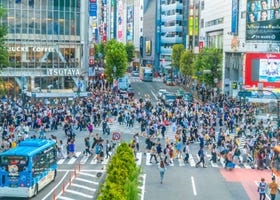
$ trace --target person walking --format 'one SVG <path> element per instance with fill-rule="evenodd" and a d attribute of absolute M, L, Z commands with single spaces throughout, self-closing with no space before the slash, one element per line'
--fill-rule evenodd
<path fill-rule="evenodd" d="M 266 196 L 265 192 L 267 185 L 264 178 L 261 178 L 261 182 L 259 183 L 258 190 L 260 198 L 260 200 L 265 200 Z"/>
<path fill-rule="evenodd" d="M 270 192 L 271 200 L 275 200 L 276 199 L 276 195 L 278 190 L 278 185 L 275 180 L 275 176 L 272 177 L 272 182 L 269 183 L 268 186 L 270 188 Z"/>
<path fill-rule="evenodd" d="M 160 179 L 160 183 L 162 184 L 163 183 L 163 179 L 165 174 L 166 168 L 163 160 L 161 160 L 159 165 Z"/>
<path fill-rule="evenodd" d="M 196 163 L 196 169 L 201 162 L 203 164 L 203 168 L 206 168 L 205 161 L 204 156 L 205 158 L 203 147 L 202 145 L 199 151 L 198 150 L 198 155 L 200 159 L 198 163 Z"/>

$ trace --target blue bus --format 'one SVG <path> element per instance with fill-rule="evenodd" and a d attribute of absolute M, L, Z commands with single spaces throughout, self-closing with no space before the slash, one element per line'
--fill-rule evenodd
<path fill-rule="evenodd" d="M 55 180 L 57 172 L 57 152 L 56 143 L 51 140 L 29 139 L 19 143 L 17 147 L 1 153 L 0 156 L 0 196 L 5 197 L 32 197 L 37 195 L 39 191 L 51 182 Z"/>
<path fill-rule="evenodd" d="M 148 67 L 140 67 L 139 74 L 140 80 L 145 81 L 147 81 L 152 82 L 153 80 L 153 72 L 152 68 Z"/>

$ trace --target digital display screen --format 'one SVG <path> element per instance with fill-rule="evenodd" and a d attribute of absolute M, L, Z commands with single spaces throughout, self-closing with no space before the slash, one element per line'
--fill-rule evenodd
<path fill-rule="evenodd" d="M 259 81 L 264 82 L 280 82 L 280 59 L 260 59 L 259 62 Z"/>

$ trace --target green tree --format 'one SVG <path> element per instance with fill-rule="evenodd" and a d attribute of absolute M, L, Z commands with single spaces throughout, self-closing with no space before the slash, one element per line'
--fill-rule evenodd
<path fill-rule="evenodd" d="M 105 51 L 105 44 L 103 42 L 100 44 L 94 44 L 94 55 L 95 63 L 100 63 L 98 64 L 103 66 L 104 65 Z"/>
<path fill-rule="evenodd" d="M 5 38 L 7 34 L 7 27 L 6 27 L 2 25 L 0 25 L 0 68 L 2 69 L 3 66 L 8 66 L 9 62 L 8 61 L 9 53 L 8 55 L 8 50 L 5 43 Z M 0 19 L 5 15 L 6 11 L 4 8 L 0 8 Z"/>
<path fill-rule="evenodd" d="M 214 79 L 220 80 L 222 75 L 222 64 L 221 66 L 222 60 L 222 52 L 220 49 L 214 48 L 204 48 L 196 57 L 194 64 L 194 68 L 196 72 L 200 72 L 201 76 L 197 77 L 200 81 L 204 81 L 206 84 L 214 86 L 215 84 Z M 205 73 L 204 74 L 205 70 L 210 70 L 210 73 Z"/>
<path fill-rule="evenodd" d="M 114 78 L 117 79 L 123 77 L 127 69 L 127 55 L 125 46 L 121 43 L 116 41 L 117 40 L 109 40 L 106 45 L 105 48 L 105 57 L 106 61 L 105 68 L 105 72 L 106 80 L 110 83 L 112 83 Z M 116 71 L 113 70 L 115 69 Z"/>
<path fill-rule="evenodd" d="M 174 46 L 173 44 L 171 58 L 171 63 L 172 67 L 175 67 L 173 68 L 179 69 L 180 67 L 180 62 L 181 56 L 182 54 L 185 50 L 184 46 L 181 44 L 175 44 Z"/>
<path fill-rule="evenodd" d="M 131 43 L 126 43 L 125 48 L 126 48 L 127 58 L 127 59 L 129 63 L 133 61 L 134 57 L 135 48 L 133 44 Z"/>
<path fill-rule="evenodd" d="M 194 68 L 193 70 L 194 55 L 191 51 L 187 50 L 188 51 L 184 51 L 181 56 L 180 63 L 180 71 L 183 75 L 188 76 L 192 76 L 193 74 Z"/>

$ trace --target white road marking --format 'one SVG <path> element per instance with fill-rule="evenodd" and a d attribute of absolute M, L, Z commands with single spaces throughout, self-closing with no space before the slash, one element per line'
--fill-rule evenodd
<path fill-rule="evenodd" d="M 151 91 L 152 95 L 154 96 L 156 100 L 158 100 L 157 96 Z"/>
<path fill-rule="evenodd" d="M 96 191 L 96 189 L 85 186 L 73 183 L 70 185 L 72 186 L 84 189 L 94 192 Z"/>
<path fill-rule="evenodd" d="M 189 154 L 189 163 L 191 167 L 195 167 L 195 163 L 196 164 L 192 155 L 193 154 Z"/>
<path fill-rule="evenodd" d="M 109 158 L 104 158 L 104 159 L 101 164 L 105 164 L 104 165 L 108 164 L 109 160 Z"/>
<path fill-rule="evenodd" d="M 138 160 L 136 162 L 137 166 L 140 166 L 141 165 L 142 157 L 142 153 L 138 153 L 140 152 L 136 153 L 136 157 Z"/>
<path fill-rule="evenodd" d="M 97 164 L 97 161 L 96 156 L 95 156 L 90 163 L 91 164 Z"/>
<path fill-rule="evenodd" d="M 179 160 L 178 158 L 179 166 L 185 166 L 184 160 L 181 158 Z"/>
<path fill-rule="evenodd" d="M 78 178 L 74 179 L 82 182 L 86 182 L 91 184 L 98 185 L 99 183 L 98 182 L 90 181 L 86 179 L 76 177 Z"/>
<path fill-rule="evenodd" d="M 152 165 L 150 162 L 150 153 L 146 153 L 146 165 Z"/>
<path fill-rule="evenodd" d="M 211 163 L 212 167 L 218 168 L 218 166 L 216 162 L 215 164 L 212 160 Z"/>
<path fill-rule="evenodd" d="M 79 174 L 92 177 L 95 178 L 98 176 L 88 173 L 82 172 L 78 172 L 78 174 Z"/>
<path fill-rule="evenodd" d="M 69 200 L 76 200 L 68 197 L 62 196 L 58 196 L 60 197 L 56 197 L 56 199 Z"/>
<path fill-rule="evenodd" d="M 191 176 L 191 179 L 193 191 L 194 196 L 197 196 L 196 186 L 195 185 L 194 178 L 195 177 Z"/>
<path fill-rule="evenodd" d="M 61 159 L 56 163 L 59 165 L 63 163 L 66 159 Z"/>
<path fill-rule="evenodd" d="M 83 156 L 83 157 L 80 162 L 80 164 L 85 164 L 89 157 L 87 156 Z"/>
<path fill-rule="evenodd" d="M 144 200 L 145 187 L 146 179 L 146 174 L 143 174 L 143 184 L 141 192 L 141 200 Z"/>
<path fill-rule="evenodd" d="M 81 192 L 79 192 L 72 190 L 68 189 L 64 191 L 67 192 L 77 195 L 82 196 L 89 199 L 92 199 L 94 197 L 92 195 L 88 195 Z"/>
<path fill-rule="evenodd" d="M 50 191 L 42 200 L 46 200 L 49 196 L 53 194 L 53 193 L 60 184 L 61 186 L 61 184 L 64 180 L 68 174 L 70 172 L 68 171 L 67 170 L 65 174 L 59 182 L 60 183 L 56 183 L 58 184 L 51 190 Z"/>
<path fill-rule="evenodd" d="M 70 164 L 68 165 L 73 164 L 74 164 L 74 163 L 80 155 L 81 153 L 82 152 L 77 152 L 75 153 L 76 157 L 77 158 L 74 157 L 73 156 L 67 164 Z"/>

